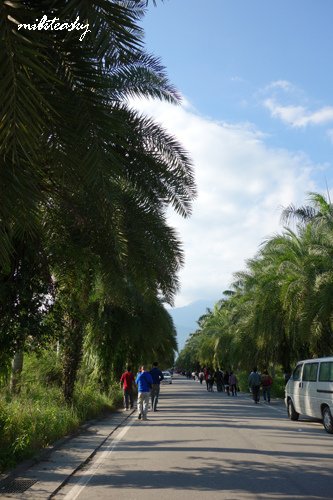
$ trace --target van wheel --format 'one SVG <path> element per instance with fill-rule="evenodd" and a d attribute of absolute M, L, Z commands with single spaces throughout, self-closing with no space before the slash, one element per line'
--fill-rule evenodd
<path fill-rule="evenodd" d="M 293 404 L 291 399 L 289 399 L 287 404 L 288 404 L 287 408 L 288 414 L 289 419 L 293 421 L 297 421 L 299 417 L 299 413 L 296 412 Z"/>
<path fill-rule="evenodd" d="M 329 407 L 326 406 L 323 410 L 323 425 L 325 429 L 328 433 L 333 434 L 333 420 Z"/>

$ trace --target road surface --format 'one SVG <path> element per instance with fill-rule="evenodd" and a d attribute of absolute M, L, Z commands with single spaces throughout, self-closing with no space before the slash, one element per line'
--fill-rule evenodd
<path fill-rule="evenodd" d="M 333 499 L 333 437 L 325 432 L 321 423 L 305 419 L 295 422 L 289 421 L 282 400 L 273 400 L 270 405 L 263 402 L 256 406 L 248 394 L 240 394 L 237 398 L 218 392 L 209 393 L 203 384 L 177 376 L 172 385 L 162 385 L 158 412 L 148 412 L 149 420 L 145 422 L 137 419 L 136 413 L 126 414 L 127 419 L 111 434 L 88 462 L 63 482 L 63 486 L 51 496 L 37 484 L 20 495 L 13 498 L 54 498 L 58 500 L 96 500 L 100 499 L 121 500 L 172 500 L 214 500 Z"/>

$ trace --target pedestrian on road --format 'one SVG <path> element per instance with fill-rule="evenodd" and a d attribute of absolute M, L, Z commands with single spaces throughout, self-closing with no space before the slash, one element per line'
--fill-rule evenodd
<path fill-rule="evenodd" d="M 223 380 L 226 393 L 230 396 L 230 393 L 229 378 L 230 375 L 227 369 L 224 373 L 224 376 Z"/>
<path fill-rule="evenodd" d="M 204 368 L 204 373 L 206 385 L 207 391 L 210 391 L 211 388 L 210 385 L 211 376 L 210 369 L 206 368 Z"/>
<path fill-rule="evenodd" d="M 269 374 L 267 369 L 265 369 L 262 374 L 261 376 L 261 380 L 263 396 L 264 400 L 270 403 L 270 396 L 271 388 L 273 381 L 272 377 Z"/>
<path fill-rule="evenodd" d="M 232 396 L 237 396 L 237 383 L 238 383 L 236 375 L 231 371 L 229 377 L 229 384 Z"/>
<path fill-rule="evenodd" d="M 209 392 L 213 392 L 214 391 L 213 386 L 214 388 L 214 376 L 213 372 L 209 370 L 208 373 L 208 390 Z"/>
<path fill-rule="evenodd" d="M 209 386 L 208 379 L 209 371 L 207 367 L 204 367 L 203 372 L 204 370 L 204 377 L 206 384 L 207 391 L 209 390 Z"/>
<path fill-rule="evenodd" d="M 198 376 L 200 383 L 201 385 L 203 381 L 205 376 L 203 371 L 200 371 Z"/>
<path fill-rule="evenodd" d="M 133 398 L 133 386 L 135 383 L 135 378 L 130 366 L 127 366 L 126 370 L 122 375 L 120 379 L 120 384 L 123 390 L 124 410 L 128 410 L 133 408 L 134 401 Z"/>
<path fill-rule="evenodd" d="M 254 367 L 252 371 L 249 376 L 248 382 L 253 396 L 254 403 L 258 404 L 260 399 L 260 391 L 261 377 L 259 373 L 257 371 L 257 367 Z"/>
<path fill-rule="evenodd" d="M 144 366 L 141 366 L 140 371 L 137 376 L 135 381 L 138 386 L 138 397 L 137 401 L 138 415 L 138 419 L 147 420 L 148 407 L 149 403 L 149 397 L 153 382 L 152 378 L 149 372 L 147 371 Z"/>
<path fill-rule="evenodd" d="M 220 392 L 223 390 L 223 374 L 221 370 L 219 369 L 218 368 L 215 372 L 214 376 L 217 388 L 217 391 Z"/>
<path fill-rule="evenodd" d="M 157 411 L 157 406 L 160 390 L 160 383 L 164 378 L 162 371 L 158 368 L 158 362 L 154 362 L 153 364 L 153 368 L 150 370 L 150 374 L 153 382 L 152 384 L 151 395 L 151 404 L 153 411 Z"/>

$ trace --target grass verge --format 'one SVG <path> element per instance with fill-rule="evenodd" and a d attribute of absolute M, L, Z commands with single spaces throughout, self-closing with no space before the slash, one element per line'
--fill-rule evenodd
<path fill-rule="evenodd" d="M 101 394 L 96 385 L 76 386 L 73 403 L 70 407 L 65 403 L 60 386 L 58 385 L 57 368 L 53 359 L 51 364 L 49 359 L 33 356 L 29 356 L 24 370 L 20 394 L 16 396 L 11 396 L 6 388 L 0 389 L 0 473 L 16 466 L 20 462 L 36 455 L 42 449 L 50 445 L 60 438 L 65 436 L 77 430 L 85 421 L 99 416 L 120 406 L 122 397 L 118 383 L 111 388 L 109 396 Z"/>

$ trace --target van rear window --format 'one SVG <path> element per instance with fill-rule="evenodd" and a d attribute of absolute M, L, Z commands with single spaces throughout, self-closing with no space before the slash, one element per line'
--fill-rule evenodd
<path fill-rule="evenodd" d="M 320 364 L 316 363 L 306 363 L 304 366 L 303 371 L 303 375 L 302 380 L 305 381 L 316 381 L 317 379 L 318 365 Z"/>
<path fill-rule="evenodd" d="M 322 362 L 320 365 L 319 377 L 319 381 L 328 382 L 333 382 L 333 362 Z"/>

